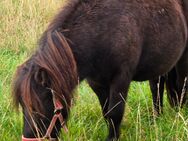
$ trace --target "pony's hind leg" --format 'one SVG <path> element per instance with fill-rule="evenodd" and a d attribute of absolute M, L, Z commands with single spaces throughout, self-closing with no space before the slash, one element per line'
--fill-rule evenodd
<path fill-rule="evenodd" d="M 131 79 L 130 76 L 131 73 L 125 71 L 121 73 L 120 73 L 115 77 L 114 78 L 111 84 L 110 91 L 110 95 L 108 111 L 106 114 L 106 117 L 108 121 L 109 125 L 109 134 L 107 140 L 108 141 L 113 141 L 118 139 L 120 134 L 120 126 L 122 118 L 124 113 L 125 103 L 127 95 L 128 88 L 130 84 Z"/>
<path fill-rule="evenodd" d="M 153 79 L 149 81 L 150 87 L 152 94 L 153 101 L 154 111 L 155 115 L 158 115 L 162 113 L 163 109 L 162 110 L 163 106 L 163 100 L 164 86 L 165 80 L 164 76 L 160 76 L 159 78 Z"/>
<path fill-rule="evenodd" d="M 179 104 L 179 97 L 177 91 L 178 91 L 177 86 L 177 74 L 175 66 L 172 70 L 167 73 L 165 79 L 166 79 L 166 83 L 167 97 L 171 107 L 176 108 L 177 108 L 177 107 Z"/>
<path fill-rule="evenodd" d="M 188 92 L 188 44 L 187 47 L 182 56 L 178 62 L 176 66 L 177 77 L 177 81 L 178 95 L 180 106 L 185 105 L 183 104 L 187 104 Z"/>

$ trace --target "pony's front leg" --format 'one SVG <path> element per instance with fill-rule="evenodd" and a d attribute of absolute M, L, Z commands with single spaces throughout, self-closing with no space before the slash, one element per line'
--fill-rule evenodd
<path fill-rule="evenodd" d="M 109 134 L 107 140 L 107 141 L 111 141 L 118 140 L 120 133 L 120 126 L 124 112 L 125 105 L 127 94 L 128 88 L 130 84 L 131 78 L 130 80 L 130 76 L 126 75 L 130 73 L 128 73 L 125 72 L 121 73 L 117 76 L 116 76 L 112 82 L 110 89 L 110 97 L 109 102 L 108 111 L 105 116 L 107 118 L 109 125 Z"/>
<path fill-rule="evenodd" d="M 105 116 L 108 110 L 109 100 L 109 86 L 107 85 L 102 84 L 98 82 L 97 82 L 87 79 L 88 83 L 97 96 L 99 100 L 103 114 L 103 115 L 105 119 L 107 118 Z"/>

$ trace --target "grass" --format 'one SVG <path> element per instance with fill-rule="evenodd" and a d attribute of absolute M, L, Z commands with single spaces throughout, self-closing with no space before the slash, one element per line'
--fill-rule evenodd
<path fill-rule="evenodd" d="M 37 40 L 46 27 L 48 23 L 64 2 L 61 0 L 1 0 L 0 3 L 0 141 L 15 141 L 20 140 L 22 132 L 22 113 L 17 113 L 13 108 L 11 101 L 10 87 L 12 78 L 15 71 L 16 67 L 30 56 L 36 46 Z M 121 128 L 121 140 L 124 141 L 188 141 L 188 113 L 186 109 L 182 109 L 179 113 L 170 108 L 165 96 L 164 110 L 164 114 L 155 119 L 152 116 L 152 105 L 151 94 L 147 82 L 141 83 L 132 82 L 130 89 L 126 109 Z M 75 97 L 76 101 L 75 105 L 72 110 L 68 124 L 69 130 L 68 134 L 61 133 L 61 139 L 67 141 L 99 141 L 103 140 L 107 134 L 107 127 L 102 117 L 100 106 L 94 93 L 84 81 L 80 86 L 78 95 Z"/>

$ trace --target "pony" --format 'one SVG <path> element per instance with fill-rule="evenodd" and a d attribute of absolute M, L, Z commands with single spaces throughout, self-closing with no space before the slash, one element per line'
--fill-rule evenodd
<path fill-rule="evenodd" d="M 38 47 L 30 58 L 17 68 L 14 79 L 12 92 L 16 106 L 21 105 L 24 116 L 23 135 L 22 140 L 41 140 L 45 138 L 52 140 L 57 140 L 62 125 L 66 130 L 66 124 L 74 96 L 74 92 L 79 82 L 86 80 L 98 97 L 102 110 L 103 115 L 108 125 L 108 132 L 107 141 L 117 140 L 120 136 L 120 127 L 124 111 L 129 86 L 132 81 L 140 81 L 151 80 L 171 70 L 177 64 L 177 73 L 179 77 L 178 83 L 182 84 L 184 79 L 188 74 L 188 66 L 187 25 L 184 10 L 185 4 L 180 0 L 90 0 L 69 0 L 68 2 L 53 19 L 39 40 Z"/>

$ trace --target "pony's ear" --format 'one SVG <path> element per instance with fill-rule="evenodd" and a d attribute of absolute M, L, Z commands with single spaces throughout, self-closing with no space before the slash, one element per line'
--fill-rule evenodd
<path fill-rule="evenodd" d="M 38 68 L 34 74 L 34 79 L 36 82 L 38 84 L 45 87 L 48 87 L 50 84 L 48 73 L 46 72 L 47 71 L 41 68 Z"/>

